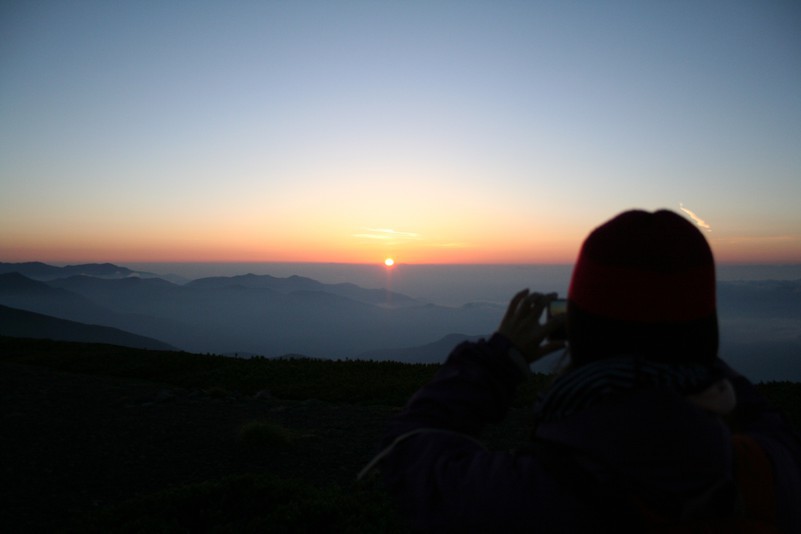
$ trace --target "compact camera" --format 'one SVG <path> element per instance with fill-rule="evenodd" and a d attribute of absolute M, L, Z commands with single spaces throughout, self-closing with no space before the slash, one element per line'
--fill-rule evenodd
<path fill-rule="evenodd" d="M 547 317 L 549 321 L 552 317 L 563 316 L 563 322 L 561 326 L 549 334 L 548 339 L 552 341 L 563 341 L 567 339 L 566 319 L 565 315 L 567 310 L 567 299 L 554 299 L 549 304 L 547 310 Z"/>

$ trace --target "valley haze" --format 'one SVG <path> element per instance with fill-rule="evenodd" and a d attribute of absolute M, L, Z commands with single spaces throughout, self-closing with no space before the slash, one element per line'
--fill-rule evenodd
<path fill-rule="evenodd" d="M 456 343 L 493 333 L 511 296 L 523 287 L 566 294 L 572 265 L 435 265 L 401 264 L 388 268 L 382 265 L 303 263 L 191 264 L 139 263 L 62 266 L 37 263 L 0 263 L 0 306 L 62 320 L 46 323 L 30 314 L 15 320 L 27 337 L 38 328 L 43 332 L 67 331 L 66 321 L 120 330 L 151 342 L 159 342 L 190 352 L 273 357 L 289 355 L 342 359 L 388 359 L 417 363 L 441 362 Z M 718 265 L 718 308 L 721 332 L 721 357 L 756 381 L 786 380 L 801 381 L 801 265 L 723 265 Z M 549 371 L 558 356 L 536 365 L 534 370 Z M 7 315 L 0 335 L 13 335 Z"/>

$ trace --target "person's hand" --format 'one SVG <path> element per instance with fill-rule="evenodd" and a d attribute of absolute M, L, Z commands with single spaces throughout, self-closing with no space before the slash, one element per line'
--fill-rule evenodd
<path fill-rule="evenodd" d="M 540 323 L 540 319 L 549 303 L 556 298 L 556 294 L 531 293 L 526 289 L 516 294 L 512 299 L 502 320 L 497 332 L 507 338 L 522 354 L 528 363 L 533 363 L 548 354 L 564 347 L 564 341 L 554 341 L 543 344 L 543 342 L 549 334 L 564 323 L 564 317 L 555 317 L 543 324 Z"/>

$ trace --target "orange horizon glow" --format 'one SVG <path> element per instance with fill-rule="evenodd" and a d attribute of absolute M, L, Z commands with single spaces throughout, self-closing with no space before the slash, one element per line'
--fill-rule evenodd
<path fill-rule="evenodd" d="M 469 253 L 465 251 L 457 254 L 417 254 L 409 252 L 402 255 L 402 259 L 392 258 L 392 265 L 387 263 L 389 258 L 381 254 L 323 254 L 323 259 L 320 254 L 265 254 L 261 253 L 227 254 L 202 253 L 186 254 L 155 254 L 132 251 L 125 253 L 92 250 L 50 251 L 28 249 L 4 252 L 0 255 L 0 262 L 14 263 L 37 262 L 61 264 L 114 263 L 269 263 L 369 264 L 373 264 L 391 268 L 402 265 L 463 265 L 467 264 L 486 265 L 574 264 L 578 253 L 547 257 L 518 254 L 495 254 L 488 251 Z M 762 249 L 743 251 L 712 247 L 716 264 L 767 264 L 782 265 L 801 264 L 801 252 L 792 253 Z"/>
<path fill-rule="evenodd" d="M 191 232 L 146 232 L 146 236 L 129 230 L 112 236 L 100 232 L 66 235 L 20 235 L 0 241 L 0 262 L 38 261 L 65 264 L 110 262 L 115 263 L 307 263 L 382 264 L 391 257 L 396 264 L 573 264 L 585 235 L 576 228 L 565 230 L 563 235 L 510 232 L 505 229 L 459 228 L 456 232 L 438 231 L 430 237 L 409 232 L 398 232 L 387 229 L 375 229 L 359 232 L 342 227 L 312 232 L 309 227 L 278 235 L 254 236 L 237 228 L 204 228 Z M 722 264 L 801 264 L 801 239 L 794 236 L 763 237 L 757 236 L 743 237 L 706 234 L 716 261 Z"/>
<path fill-rule="evenodd" d="M 266 251 L 235 247 L 208 250 L 201 247 L 188 247 L 181 249 L 177 247 L 108 247 L 19 247 L 7 248 L 0 253 L 0 261 L 9 262 L 37 261 L 62 263 L 125 262 L 148 263 L 255 263 L 259 262 L 384 264 L 389 257 L 395 264 L 554 264 L 573 263 L 578 247 L 565 247 L 561 250 L 544 246 L 540 254 L 533 254 L 528 251 L 510 249 L 500 250 L 483 247 L 458 248 L 394 247 L 394 252 L 388 254 L 380 249 L 367 249 L 363 247 L 345 250 L 319 243 L 315 243 L 300 249 Z"/>
<path fill-rule="evenodd" d="M 382 264 L 388 257 L 406 264 L 483 264 L 568 263 L 574 261 L 580 243 L 574 235 L 564 237 L 527 235 L 523 238 L 514 238 L 504 229 L 496 231 L 500 238 L 487 228 L 462 227 L 456 232 L 436 229 L 428 235 L 384 229 L 357 229 L 338 227 L 311 228 L 310 224 L 305 227 L 294 227 L 280 234 L 255 235 L 236 227 L 196 229 L 192 232 L 153 230 L 146 232 L 122 231 L 114 236 L 98 230 L 81 234 L 36 236 L 26 235 L 0 243 L 0 261 L 50 261 L 62 263 L 117 262 L 211 262 L 215 263 L 270 262 L 336 263 Z"/>
<path fill-rule="evenodd" d="M 789 237 L 781 237 L 777 238 L 726 238 L 709 240 L 716 263 L 723 264 L 796 264 L 801 263 L 801 240 Z"/>
<path fill-rule="evenodd" d="M 127 243 L 77 242 L 70 246 L 64 243 L 43 243 L 37 246 L 19 243 L 0 249 L 0 261 L 6 262 L 101 263 L 105 262 L 170 263 L 246 263 L 255 262 L 382 264 L 390 257 L 398 264 L 566 264 L 575 262 L 581 243 L 572 239 L 566 242 L 527 243 L 523 246 L 478 244 L 457 247 L 399 244 L 389 247 L 381 245 L 368 246 L 311 240 L 291 246 L 286 243 L 275 243 L 275 247 L 257 247 L 244 243 L 227 243 L 223 246 L 202 242 Z M 796 239 L 733 239 L 710 239 L 710 245 L 717 263 L 754 264 L 801 264 L 801 246 Z"/>
<path fill-rule="evenodd" d="M 22 246 L 4 247 L 0 252 L 0 261 L 10 263 L 35 261 L 63 264 L 104 263 L 312 263 L 373 264 L 387 267 L 386 262 L 390 257 L 396 266 L 408 264 L 571 264 L 575 262 L 581 244 L 574 241 L 560 246 L 554 243 L 523 248 L 478 246 L 460 248 L 395 246 L 389 254 L 380 247 L 339 248 L 334 244 L 315 242 L 305 247 L 269 250 L 229 246 L 217 248 L 206 248 L 199 243 L 195 246 L 140 246 L 136 247 L 119 245 L 112 247 L 90 246 Z M 717 264 L 801 264 L 801 246 L 781 240 L 749 240 L 745 242 L 734 240 L 711 240 L 710 244 Z"/>

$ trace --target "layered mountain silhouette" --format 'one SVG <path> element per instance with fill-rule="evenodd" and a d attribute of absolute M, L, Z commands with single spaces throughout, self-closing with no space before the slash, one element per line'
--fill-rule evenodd
<path fill-rule="evenodd" d="M 0 275 L 0 304 L 68 320 L 111 327 L 159 340 L 182 350 L 197 352 L 256 354 L 270 357 L 293 353 L 325 358 L 354 358 L 371 351 L 390 350 L 426 345 L 449 334 L 483 335 L 494 329 L 501 312 L 496 305 L 448 307 L 420 302 L 405 295 L 380 289 L 367 289 L 351 284 L 327 284 L 299 276 L 284 278 L 262 275 L 205 278 L 181 285 L 158 278 L 127 277 L 108 278 L 80 275 L 40 282 L 14 272 Z M 443 360 L 448 351 L 436 356 L 435 362 Z"/>
<path fill-rule="evenodd" d="M 120 330 L 115 328 L 85 324 L 0 305 L 0 336 L 15 337 L 109 344 L 135 348 L 157 350 L 175 350 L 174 347 L 160 341 Z"/>
<path fill-rule="evenodd" d="M 302 276 L 279 277 L 249 274 L 237 276 L 204 278 L 181 284 L 111 264 L 92 264 L 68 267 L 54 267 L 38 263 L 0 264 L 0 305 L 74 322 L 113 328 L 192 352 L 205 353 L 275 356 L 294 354 L 324 358 L 388 359 L 413 362 L 441 362 L 457 343 L 493 332 L 503 314 L 503 306 L 491 304 L 469 304 L 457 307 L 439 306 L 383 289 L 368 289 L 352 284 L 327 284 Z M 757 379 L 801 379 L 801 280 L 718 282 L 718 311 L 721 327 L 721 355 L 737 369 Z M 40 333 L 49 332 L 41 322 Z"/>
<path fill-rule="evenodd" d="M 8 263 L 0 262 L 0 274 L 15 272 L 22 274 L 27 277 L 38 280 L 49 280 L 77 275 L 83 275 L 104 278 L 124 278 L 132 276 L 149 277 L 157 276 L 151 273 L 136 271 L 109 263 L 70 265 L 62 267 L 54 266 L 40 262 Z"/>

